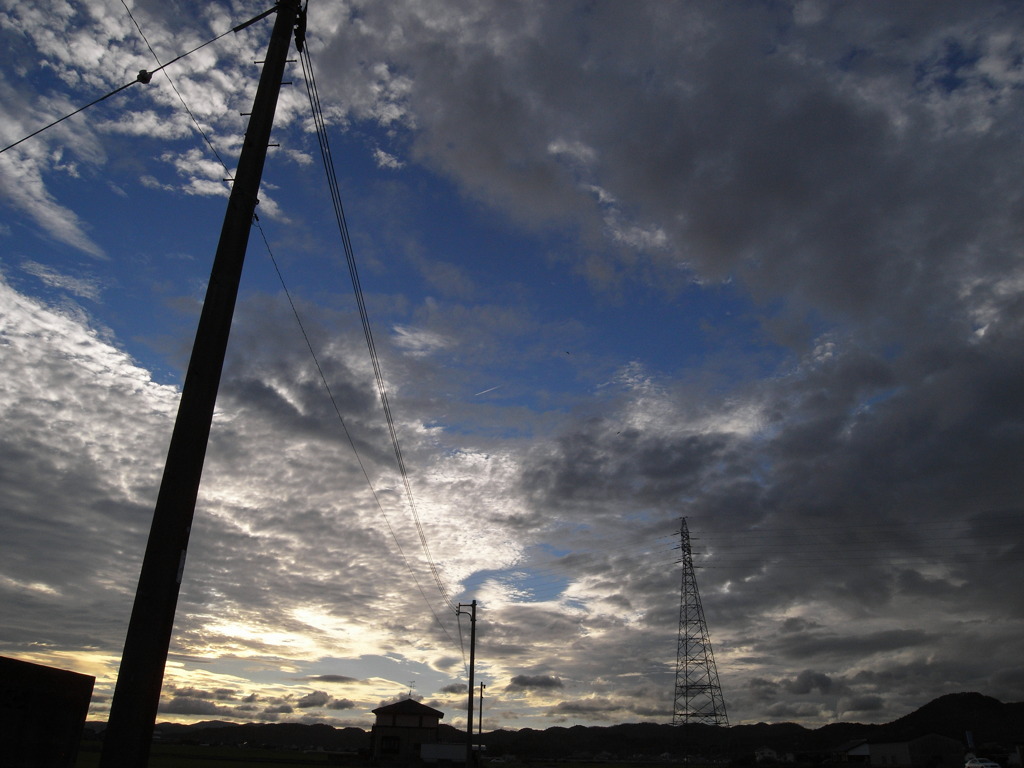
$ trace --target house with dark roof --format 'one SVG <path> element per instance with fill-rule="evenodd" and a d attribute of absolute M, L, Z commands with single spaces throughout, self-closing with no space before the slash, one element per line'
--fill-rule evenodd
<path fill-rule="evenodd" d="M 373 710 L 376 719 L 371 731 L 372 754 L 374 765 L 391 767 L 420 765 L 421 761 L 421 745 L 426 744 L 436 744 L 439 740 L 440 722 L 445 713 L 408 698 Z"/>

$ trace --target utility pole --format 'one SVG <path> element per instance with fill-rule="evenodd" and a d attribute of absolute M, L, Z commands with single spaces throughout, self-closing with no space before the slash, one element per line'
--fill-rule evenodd
<path fill-rule="evenodd" d="M 485 684 L 481 681 L 480 686 L 479 707 L 477 715 L 478 727 L 478 742 L 482 747 L 482 719 L 483 703 Z"/>
<path fill-rule="evenodd" d="M 144 768 L 148 760 L 195 506 L 239 283 L 290 42 L 300 15 L 300 0 L 279 0 L 274 26 L 226 212 L 171 439 L 124 647 L 100 760 L 100 768 Z"/>
<path fill-rule="evenodd" d="M 476 622 L 476 599 L 468 605 L 459 603 L 457 610 L 457 615 L 469 615 L 471 623 L 470 655 L 468 689 L 467 722 L 466 768 L 473 768 L 473 753 L 472 749 L 473 737 L 474 706 L 475 688 L 474 682 L 475 664 Z M 462 610 L 465 606 L 471 609 L 468 613 Z"/>

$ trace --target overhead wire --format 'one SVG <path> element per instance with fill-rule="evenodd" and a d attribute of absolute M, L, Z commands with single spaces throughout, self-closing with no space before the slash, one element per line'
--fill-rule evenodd
<path fill-rule="evenodd" d="M 346 261 L 364 336 L 374 374 L 375 381 L 397 465 L 422 551 L 435 586 L 444 603 L 455 615 L 459 631 L 459 644 L 465 666 L 466 656 L 461 624 L 464 613 L 453 600 L 430 549 L 419 512 L 391 408 L 384 376 L 378 355 L 341 197 L 340 189 L 311 58 L 305 42 L 305 27 L 306 9 L 304 7 L 296 37 L 298 50 L 312 116 L 333 210 Z M 421 591 L 432 613 L 448 634 L 429 601 Z M 406 559 L 407 565 L 412 572 L 411 563 Z M 393 528 L 392 534 L 398 544 Z"/>
<path fill-rule="evenodd" d="M 326 392 L 369 488 L 373 499 L 411 575 L 421 596 L 448 640 L 454 645 L 454 641 L 445 625 L 434 610 L 385 511 L 341 412 L 280 268 L 258 217 L 254 213 L 253 224 L 259 232 L 304 341 Z M 231 171 L 168 74 L 164 70 L 164 74 L 179 100 L 214 155 L 229 175 Z M 147 74 L 152 75 L 183 57 L 181 56 L 163 65 L 125 0 L 120 0 L 139 34 L 159 66 Z M 238 31 L 268 15 L 272 9 L 228 31 Z M 460 623 L 459 628 L 459 645 L 465 655 Z M 425 546 L 424 533 L 420 530 L 421 540 Z M 226 32 L 209 42 L 225 36 Z M 200 46 L 189 52 L 193 52 L 204 46 Z M 130 83 L 118 90 L 126 88 Z M 102 98 L 109 97 L 113 92 Z"/>
<path fill-rule="evenodd" d="M 205 131 L 168 74 L 164 69 L 159 57 L 152 46 L 125 0 L 121 0 L 122 4 L 154 59 L 160 66 L 154 72 L 163 70 L 163 74 L 197 129 L 217 159 L 224 168 L 226 173 L 230 174 L 230 170 Z"/>
<path fill-rule="evenodd" d="M 429 600 L 380 501 L 379 497 L 345 421 L 305 327 L 258 217 L 254 215 L 254 225 L 260 234 L 307 348 L 313 361 L 319 377 L 335 412 L 338 420 L 356 458 L 357 463 L 365 479 L 377 508 L 385 522 L 402 558 L 411 574 L 418 591 L 440 627 L 454 646 L 454 641 Z"/>
<path fill-rule="evenodd" d="M 959 565 L 969 565 L 971 561 L 964 558 L 963 536 L 950 531 L 951 521 L 926 522 L 913 525 L 914 540 L 892 542 L 892 535 L 906 527 L 900 523 L 881 524 L 868 527 L 871 537 L 852 545 L 846 538 L 866 530 L 864 525 L 820 525 L 805 527 L 777 527 L 731 531 L 723 536 L 698 532 L 692 536 L 694 567 L 699 569 L 730 570 L 768 567 L 772 569 L 810 569 L 825 566 L 860 567 L 881 561 L 896 567 L 938 565 L 954 562 Z M 487 578 L 534 593 L 561 592 L 569 583 L 600 577 L 597 568 L 605 571 L 624 561 L 643 558 L 645 566 L 654 567 L 680 563 L 679 544 L 671 545 L 667 542 L 677 534 L 657 536 L 649 541 L 598 547 L 546 557 L 521 562 L 506 568 L 494 569 Z M 1019 514 L 989 514 L 983 521 L 974 521 L 976 532 L 969 546 L 975 549 L 981 544 L 1006 544 L 1005 527 L 1010 521 L 1020 523 Z M 820 552 L 823 543 L 834 542 L 841 538 L 842 551 Z M 805 531 L 815 535 L 802 540 L 796 535 Z M 986 554 L 978 553 L 975 562 L 982 562 Z"/>
<path fill-rule="evenodd" d="M 237 32 L 271 13 L 275 9 L 271 9 L 214 37 L 152 70 L 140 70 L 135 79 L 126 83 L 81 107 L 34 131 L 11 144 L 0 149 L 0 154 L 5 152 L 95 105 L 117 94 L 138 82 L 147 84 L 151 81 L 152 75 L 164 69 L 186 57 L 215 42 L 232 32 Z"/>
<path fill-rule="evenodd" d="M 340 189 L 328 138 L 326 122 L 322 109 L 312 63 L 307 46 L 301 46 L 300 57 L 308 97 L 336 221 L 344 252 L 378 392 L 393 450 L 421 547 L 436 587 L 446 605 L 458 615 L 459 611 L 442 579 L 439 569 L 431 553 L 412 489 L 409 473 L 402 450 L 388 396 L 385 381 L 375 343 L 340 193 Z"/>

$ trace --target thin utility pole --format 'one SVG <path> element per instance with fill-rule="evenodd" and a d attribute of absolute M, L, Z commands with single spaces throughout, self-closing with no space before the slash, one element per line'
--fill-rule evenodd
<path fill-rule="evenodd" d="M 482 718 L 485 684 L 481 682 L 480 684 L 479 709 L 477 714 L 478 728 L 478 741 L 482 747 Z"/>
<path fill-rule="evenodd" d="M 473 752 L 472 748 L 473 742 L 474 707 L 475 687 L 474 683 L 475 663 L 476 625 L 476 599 L 468 605 L 459 603 L 457 614 L 462 615 L 469 615 L 471 623 L 470 653 L 468 689 L 467 722 L 466 768 L 472 768 L 473 762 Z M 465 606 L 471 609 L 469 613 L 462 611 Z"/>
<path fill-rule="evenodd" d="M 195 506 L 239 283 L 290 42 L 299 17 L 299 0 L 279 0 L 274 26 L 226 212 L 171 439 L 124 647 L 100 760 L 100 768 L 144 768 L 148 760 Z"/>

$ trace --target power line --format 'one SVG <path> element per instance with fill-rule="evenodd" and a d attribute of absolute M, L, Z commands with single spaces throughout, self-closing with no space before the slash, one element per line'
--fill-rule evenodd
<path fill-rule="evenodd" d="M 427 597 L 412 566 L 382 505 L 353 439 L 348 429 L 326 377 L 283 276 L 258 217 L 254 213 L 253 222 L 260 234 L 299 329 L 344 433 L 353 451 L 360 469 L 367 483 L 375 504 L 380 512 L 405 564 L 413 578 L 417 588 L 435 619 L 450 642 L 454 645 L 454 641 Z M 164 74 L 179 100 L 214 155 L 228 174 L 228 167 L 166 71 Z M 161 64 L 159 58 L 125 0 L 121 0 L 122 4 L 153 57 L 160 66 L 148 75 L 163 70 L 167 65 Z M 269 11 L 233 28 L 236 32 L 268 15 Z M 427 547 L 424 533 L 417 517 L 417 526 L 422 544 L 429 558 L 429 551 Z M 393 423 L 390 418 L 390 412 L 385 402 L 385 407 L 389 417 L 389 425 L 394 436 Z M 451 603 L 441 583 L 442 595 L 450 605 Z M 431 560 L 432 571 L 436 581 L 438 578 L 436 568 Z M 403 473 L 408 490 L 408 480 L 402 462 Z M 463 647 L 460 623 L 459 628 L 460 640 L 459 647 Z M 312 75 L 311 66 L 306 67 L 304 58 L 304 68 Z M 300 40 L 304 37 L 300 31 L 297 36 Z M 396 442 L 396 450 L 400 450 Z M 375 364 L 375 371 L 379 370 Z M 305 48 L 301 45 L 300 51 Z M 372 337 L 369 342 L 372 346 Z M 374 353 L 371 346 L 371 355 Z"/>
<path fill-rule="evenodd" d="M 391 524 L 385 512 L 353 439 L 348 429 L 302 321 L 258 217 L 254 214 L 253 222 L 260 234 L 303 338 L 344 433 L 351 447 L 377 507 L 386 523 L 392 537 L 416 584 L 418 590 L 450 642 L 454 643 L 447 629 L 430 604 Z M 199 132 L 226 172 L 231 172 L 166 71 L 164 72 L 165 77 Z M 121 0 L 128 14 L 156 61 L 160 64 L 159 58 L 125 0 Z"/>
<path fill-rule="evenodd" d="M 323 114 L 311 61 L 307 46 L 301 43 L 297 47 L 299 51 L 310 105 L 339 234 L 342 242 L 351 281 L 380 399 L 398 468 L 402 479 L 421 546 L 436 586 L 442 598 L 449 608 L 457 612 L 457 607 L 453 601 L 430 551 L 412 490 L 411 483 L 392 414 L 379 358 L 377 353 L 342 203 L 339 186 L 327 134 L 326 121 Z"/>
<path fill-rule="evenodd" d="M 674 726 L 695 723 L 728 727 L 728 718 L 692 561 L 690 537 L 685 516 L 680 527 L 682 576 L 681 583 L 673 719 Z"/>
<path fill-rule="evenodd" d="M 7 146 L 0 149 L 1 154 L 13 148 L 43 132 L 70 118 L 110 97 L 115 95 L 137 82 L 148 83 L 150 74 L 144 70 L 140 70 L 136 80 L 127 83 L 62 117 L 42 127 Z"/>
<path fill-rule="evenodd" d="M 163 74 L 197 129 L 213 153 L 224 168 L 226 173 L 230 174 L 230 171 L 210 139 L 170 77 L 165 69 Z M 164 68 L 159 58 L 125 0 L 121 0 L 122 4 L 156 62 L 160 66 L 156 72 Z M 246 26 L 251 23 L 247 21 Z"/>
<path fill-rule="evenodd" d="M 890 542 L 889 549 L 881 549 L 892 532 L 905 530 L 900 523 L 877 525 L 869 542 L 862 540 L 853 545 L 840 539 L 848 533 L 863 533 L 863 526 L 842 525 L 821 525 L 808 528 L 785 527 L 730 531 L 726 537 L 703 536 L 704 551 L 692 550 L 693 567 L 697 569 L 732 570 L 767 566 L 773 570 L 818 568 L 824 565 L 854 567 L 877 562 L 889 565 L 942 565 L 952 563 L 964 565 L 982 561 L 987 555 L 978 552 L 974 559 L 964 557 L 965 549 L 976 550 L 981 543 L 995 546 L 1006 543 L 1006 523 L 1021 521 L 1017 514 L 996 514 L 988 517 L 975 533 L 968 545 L 962 545 L 963 537 L 949 531 L 950 522 L 926 522 L 914 525 L 915 540 Z M 679 545 L 667 546 L 663 535 L 646 542 L 587 549 L 557 556 L 538 567 L 525 562 L 494 570 L 491 579 L 521 589 L 541 591 L 601 575 L 588 570 L 643 557 L 646 565 L 657 566 L 680 562 Z M 841 545 L 841 551 L 821 552 L 822 544 L 834 542 Z M 800 540 L 796 535 L 806 531 L 815 532 L 816 538 Z M 823 534 L 830 534 L 824 542 Z"/>
<path fill-rule="evenodd" d="M 266 236 L 257 216 L 254 216 L 253 222 L 260 234 L 305 343 L 340 424 L 356 458 L 357 463 L 367 483 L 375 504 L 384 520 L 401 556 L 414 580 L 418 591 L 440 627 L 454 646 L 454 641 L 427 597 L 384 509 L 341 412 L 303 323 Z M 460 648 L 461 646 L 461 626 L 460 628 Z"/>
<path fill-rule="evenodd" d="M 152 75 L 158 72 L 220 39 L 230 33 L 239 31 L 272 13 L 276 9 L 272 9 L 257 16 L 222 33 L 150 71 L 140 70 L 135 80 L 130 81 L 85 105 L 63 116 L 25 136 L 0 150 L 1 154 L 19 145 L 23 142 L 107 99 L 126 89 L 137 82 L 147 84 L 152 80 Z"/>

